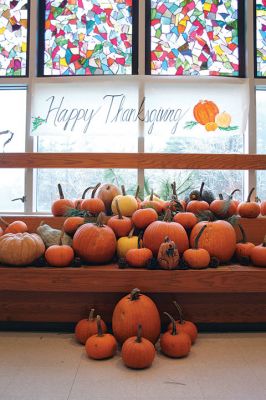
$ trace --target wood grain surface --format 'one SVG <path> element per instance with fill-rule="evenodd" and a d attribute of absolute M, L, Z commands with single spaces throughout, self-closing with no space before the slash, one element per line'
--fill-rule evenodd
<path fill-rule="evenodd" d="M 97 168 L 154 169 L 199 169 L 222 170 L 266 170 L 266 155 L 246 154 L 186 154 L 148 153 L 0 153 L 0 168 Z"/>

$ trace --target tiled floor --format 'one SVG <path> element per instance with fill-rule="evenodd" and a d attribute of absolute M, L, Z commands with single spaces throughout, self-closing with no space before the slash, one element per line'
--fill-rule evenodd
<path fill-rule="evenodd" d="M 188 358 L 178 360 L 167 358 L 158 352 L 151 368 L 146 370 L 137 371 L 128 369 L 123 365 L 119 353 L 112 359 L 101 361 L 94 361 L 87 358 L 84 347 L 76 343 L 71 334 L 10 332 L 0 332 L 0 400 L 140 400 L 160 400 L 164 398 L 170 400 L 266 400 L 266 333 L 233 333 L 219 334 L 201 333 Z"/>

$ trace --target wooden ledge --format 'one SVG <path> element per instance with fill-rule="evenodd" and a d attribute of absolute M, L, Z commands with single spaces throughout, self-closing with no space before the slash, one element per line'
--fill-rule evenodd
<path fill-rule="evenodd" d="M 131 291 L 135 287 L 139 287 L 143 293 L 261 293 L 266 292 L 266 268 L 247 267 L 238 265 L 223 266 L 215 269 L 195 270 L 176 270 L 172 271 L 137 269 L 119 269 L 116 264 L 102 266 L 92 266 L 76 268 L 56 268 L 34 267 L 22 267 L 18 268 L 10 267 L 0 267 L 0 291 L 35 292 L 105 293 L 122 293 Z"/>

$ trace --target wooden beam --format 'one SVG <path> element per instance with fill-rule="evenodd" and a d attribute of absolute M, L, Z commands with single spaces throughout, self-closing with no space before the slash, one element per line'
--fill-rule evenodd
<path fill-rule="evenodd" d="M 147 153 L 54 153 L 2 153 L 0 156 L 0 168 L 101 168 L 150 169 L 198 169 L 221 170 L 266 170 L 266 155 L 244 154 L 179 154 L 157 153 L 155 154 Z"/>

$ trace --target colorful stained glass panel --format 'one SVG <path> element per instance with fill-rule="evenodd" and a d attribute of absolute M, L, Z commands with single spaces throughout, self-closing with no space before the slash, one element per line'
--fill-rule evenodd
<path fill-rule="evenodd" d="M 256 26 L 257 48 L 257 76 L 260 76 L 265 77 L 266 75 L 266 0 L 257 0 L 256 5 Z"/>
<path fill-rule="evenodd" d="M 132 0 L 56 0 L 52 1 L 46 0 L 45 21 L 44 75 L 88 75 L 111 74 L 132 74 Z"/>
<path fill-rule="evenodd" d="M 10 1 L 4 0 L 0 0 L 0 76 L 26 76 L 27 52 L 27 39 L 28 17 L 28 0 L 14 0 Z"/>
<path fill-rule="evenodd" d="M 239 76 L 238 15 L 238 0 L 171 0 L 165 1 L 151 0 L 151 74 L 158 75 L 202 75 L 207 76 L 212 75 Z"/>

